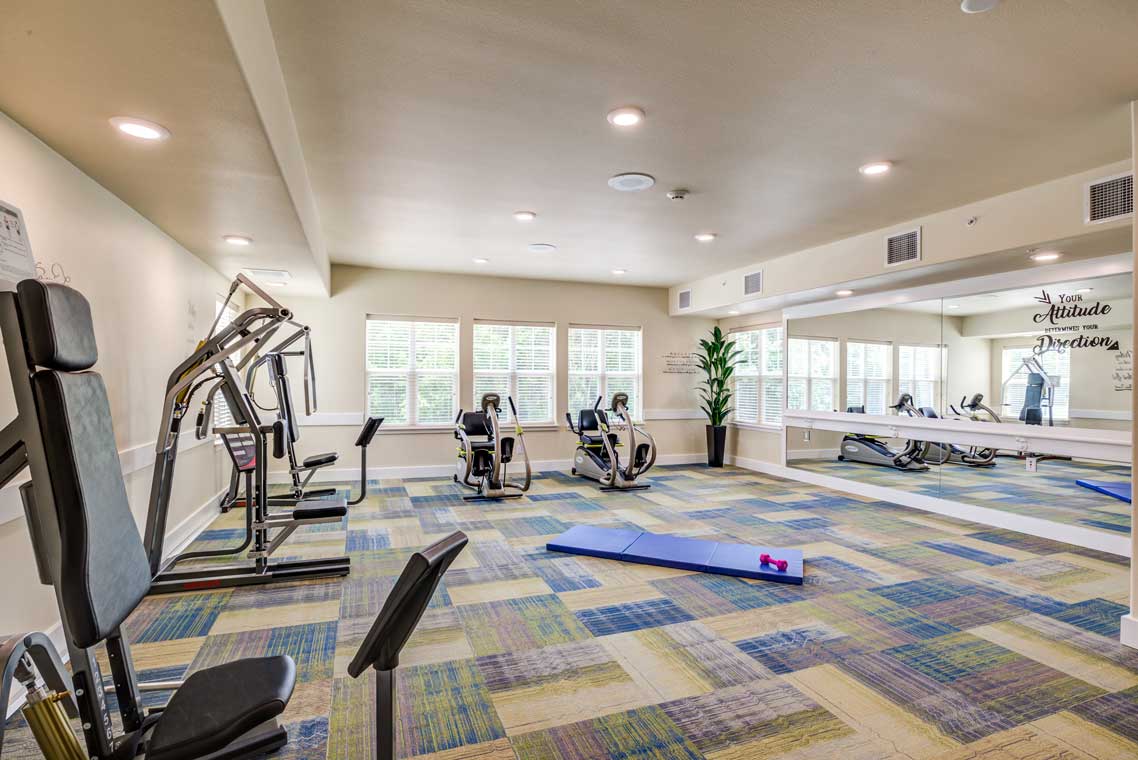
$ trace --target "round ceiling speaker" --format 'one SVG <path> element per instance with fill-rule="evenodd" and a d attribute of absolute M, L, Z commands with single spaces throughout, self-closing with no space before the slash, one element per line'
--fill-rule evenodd
<path fill-rule="evenodd" d="M 532 253 L 551 253 L 556 251 L 556 246 L 548 243 L 532 243 L 527 246 L 527 250 Z"/>
<path fill-rule="evenodd" d="M 999 4 L 1000 0 L 962 0 L 961 5 L 961 10 L 966 13 L 971 14 L 985 13 L 994 9 Z"/>
<path fill-rule="evenodd" d="M 632 172 L 615 175 L 608 180 L 608 185 L 614 189 L 623 192 L 634 192 L 646 190 L 654 186 L 656 180 L 650 175 Z"/>

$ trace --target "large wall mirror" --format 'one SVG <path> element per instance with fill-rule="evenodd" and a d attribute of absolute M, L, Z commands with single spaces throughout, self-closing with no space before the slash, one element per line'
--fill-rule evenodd
<path fill-rule="evenodd" d="M 787 322 L 787 392 L 788 417 L 786 432 L 787 465 L 803 471 L 994 510 L 1002 514 L 1045 520 L 1066 527 L 1077 539 L 1128 536 L 1130 525 L 1128 439 L 1132 385 L 1132 278 L 1129 273 L 1091 278 L 1070 278 L 1041 286 L 989 290 L 950 297 L 792 319 Z M 905 425 L 908 419 L 933 420 L 916 432 Z M 983 434 L 998 431 L 999 440 Z"/>

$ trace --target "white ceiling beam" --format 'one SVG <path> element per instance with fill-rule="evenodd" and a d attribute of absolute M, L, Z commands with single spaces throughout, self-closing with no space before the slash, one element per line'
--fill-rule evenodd
<path fill-rule="evenodd" d="M 305 236 L 326 296 L 331 294 L 330 260 L 325 243 L 318 210 L 270 24 L 263 0 L 216 0 L 217 6 L 277 162 Z"/>

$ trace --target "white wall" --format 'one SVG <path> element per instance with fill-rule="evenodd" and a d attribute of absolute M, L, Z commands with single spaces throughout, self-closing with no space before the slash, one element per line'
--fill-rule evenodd
<path fill-rule="evenodd" d="M 100 354 L 96 368 L 103 374 L 108 390 L 117 441 L 127 471 L 127 491 L 140 526 L 144 522 L 156 435 L 167 376 L 205 334 L 213 318 L 217 296 L 228 289 L 224 278 L 6 116 L 0 113 L 0 198 L 22 209 L 35 257 L 50 272 L 55 264 L 91 302 Z M 0 524 L 0 556 L 5 557 L 3 587 L 0 591 L 0 630 L 11 632 L 50 628 L 58 619 L 54 598 L 49 588 L 38 584 L 25 523 L 21 515 Z M 185 450 L 179 458 L 169 525 L 172 529 L 212 499 L 228 481 L 228 467 L 222 451 L 211 442 Z M 6 424 L 16 413 L 6 367 L 0 385 L 0 424 Z M 0 512 L 7 520 L 20 509 L 14 485 L 0 491 Z"/>

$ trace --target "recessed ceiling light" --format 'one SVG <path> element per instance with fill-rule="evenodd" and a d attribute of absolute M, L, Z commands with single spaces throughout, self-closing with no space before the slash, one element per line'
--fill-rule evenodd
<path fill-rule="evenodd" d="M 243 247 L 251 245 L 253 241 L 250 237 L 239 235 L 225 235 L 222 240 L 231 245 Z"/>
<path fill-rule="evenodd" d="M 548 243 L 532 243 L 527 246 L 527 250 L 532 253 L 550 253 L 556 251 L 556 246 Z"/>
<path fill-rule="evenodd" d="M 121 132 L 132 137 L 148 141 L 161 141 L 170 137 L 170 132 L 164 127 L 156 123 L 131 117 L 114 117 L 109 120 L 112 125 Z"/>
<path fill-rule="evenodd" d="M 891 169 L 893 163 L 886 161 L 868 163 L 859 167 L 859 172 L 865 176 L 879 176 L 888 173 Z"/>
<path fill-rule="evenodd" d="M 1035 262 L 1050 262 L 1058 260 L 1062 256 L 1062 252 L 1052 251 L 1040 251 L 1032 253 L 1031 252 L 1030 259 Z"/>
<path fill-rule="evenodd" d="M 840 297 L 845 297 L 853 295 L 855 291 L 848 289 L 841 289 L 837 290 L 835 294 Z"/>
<path fill-rule="evenodd" d="M 1080 288 L 1075 291 L 1078 293 L 1088 293 L 1093 291 L 1094 289 L 1090 287 L 1083 287 L 1085 288 Z"/>
<path fill-rule="evenodd" d="M 607 115 L 607 119 L 611 125 L 622 127 L 631 127 L 639 124 L 645 119 L 645 114 L 643 110 L 637 107 L 631 106 L 627 106 L 612 110 Z"/>
<path fill-rule="evenodd" d="M 958 309 L 961 307 L 957 304 L 951 304 L 947 305 L 947 309 L 954 310 Z"/>
<path fill-rule="evenodd" d="M 728 314 L 732 316 L 739 315 L 740 312 L 737 310 L 730 310 L 729 309 Z"/>
<path fill-rule="evenodd" d="M 481 257 L 477 257 L 472 259 L 473 263 L 480 265 L 483 265 L 489 263 L 489 259 Z"/>
<path fill-rule="evenodd" d="M 619 268 L 611 270 L 613 275 L 617 276 L 621 276 L 627 273 L 628 269 Z"/>
<path fill-rule="evenodd" d="M 519 210 L 513 213 L 514 219 L 520 222 L 528 222 L 536 219 L 537 214 L 532 211 Z"/>
<path fill-rule="evenodd" d="M 964 13 L 971 14 L 975 14 L 987 12 L 992 10 L 999 4 L 1000 0 L 962 0 L 961 5 L 961 9 Z"/>
<path fill-rule="evenodd" d="M 618 174 L 612 177 L 608 180 L 608 185 L 613 189 L 624 192 L 636 192 L 645 190 L 651 188 L 655 183 L 655 178 L 650 175 L 635 172 Z"/>
<path fill-rule="evenodd" d="M 710 242 L 716 239 L 717 235 L 716 233 L 706 232 L 702 232 L 694 235 L 694 239 L 700 242 Z"/>

